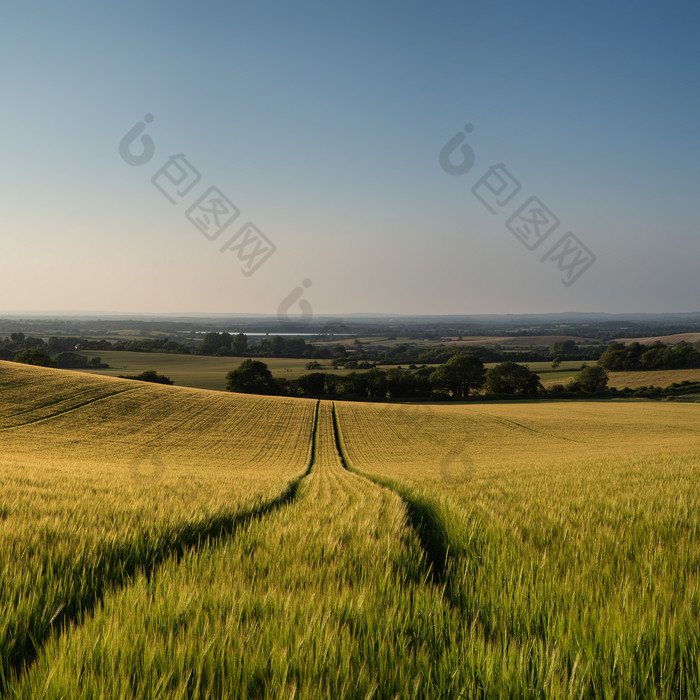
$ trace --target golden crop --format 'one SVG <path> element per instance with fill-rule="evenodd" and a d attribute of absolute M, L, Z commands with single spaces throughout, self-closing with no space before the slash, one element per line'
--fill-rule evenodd
<path fill-rule="evenodd" d="M 400 406 L 246 396 L 160 386 L 0 362 L 0 652 L 0 694 L 21 697 L 630 697 L 697 697 L 700 692 L 700 405 L 663 402 L 531 402 Z"/>

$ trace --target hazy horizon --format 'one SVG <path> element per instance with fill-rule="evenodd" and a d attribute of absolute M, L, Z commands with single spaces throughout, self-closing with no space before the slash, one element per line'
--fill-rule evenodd
<path fill-rule="evenodd" d="M 593 311 L 560 311 L 517 313 L 424 313 L 359 312 L 337 313 L 320 313 L 313 315 L 317 318 L 350 318 L 354 317 L 375 318 L 453 318 L 530 317 L 591 317 L 608 316 L 623 319 L 627 317 L 674 317 L 683 316 L 700 317 L 700 311 L 629 312 Z M 125 318 L 146 317 L 154 319 L 162 317 L 189 318 L 217 318 L 221 317 L 278 318 L 279 313 L 232 312 L 155 312 L 143 311 L 136 312 L 122 311 L 102 311 L 98 310 L 68 311 L 39 310 L 33 311 L 0 311 L 0 318 L 43 318 L 88 319 L 114 317 Z M 301 314 L 289 314 L 289 319 L 301 318 Z"/>

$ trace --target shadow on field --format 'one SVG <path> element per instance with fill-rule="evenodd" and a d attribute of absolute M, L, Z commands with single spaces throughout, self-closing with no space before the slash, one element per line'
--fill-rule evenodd
<path fill-rule="evenodd" d="M 79 625 L 93 612 L 106 594 L 129 585 L 137 575 L 145 575 L 149 581 L 163 561 L 174 558 L 178 561 L 187 553 L 233 535 L 238 530 L 293 502 L 296 498 L 302 481 L 312 470 L 315 463 L 319 406 L 317 401 L 311 432 L 310 456 L 306 469 L 301 475 L 290 481 L 284 491 L 274 498 L 244 509 L 225 513 L 196 522 L 183 523 L 166 531 L 142 534 L 136 541 L 125 542 L 105 549 L 101 554 L 99 564 L 90 570 L 90 580 L 84 580 L 88 562 L 76 562 L 72 568 L 69 590 L 76 593 L 54 612 L 50 620 L 45 621 L 45 610 L 40 611 L 30 623 L 23 638 L 16 638 L 3 659 L 0 668 L 0 697 L 4 697 L 20 675 L 28 671 L 48 640 L 54 636 L 58 637 L 70 629 L 70 625 Z"/>

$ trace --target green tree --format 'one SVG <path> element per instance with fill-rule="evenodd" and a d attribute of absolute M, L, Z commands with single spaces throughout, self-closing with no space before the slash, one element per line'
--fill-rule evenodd
<path fill-rule="evenodd" d="M 307 396 L 320 396 L 325 394 L 325 383 L 326 375 L 321 372 L 314 372 L 300 376 L 297 382 L 303 394 Z"/>
<path fill-rule="evenodd" d="M 272 337 L 270 343 L 270 347 L 272 354 L 276 356 L 281 355 L 285 353 L 286 345 L 285 339 L 281 336 L 277 335 Z"/>
<path fill-rule="evenodd" d="M 550 353 L 552 357 L 556 357 L 560 355 L 573 355 L 577 354 L 578 350 L 575 340 L 567 339 L 569 340 L 559 340 L 553 341 L 550 345 Z"/>
<path fill-rule="evenodd" d="M 620 371 L 625 369 L 627 355 L 626 350 L 626 346 L 622 343 L 612 343 L 606 347 L 599 360 L 598 359 L 598 364 L 603 367 L 612 371 Z"/>
<path fill-rule="evenodd" d="M 55 367 L 55 363 L 48 354 L 36 347 L 32 347 L 19 352 L 14 357 L 14 362 L 47 367 Z"/>
<path fill-rule="evenodd" d="M 165 375 L 158 375 L 155 370 L 147 370 L 138 375 L 133 375 L 129 376 L 125 375 L 119 375 L 120 378 L 135 380 L 168 385 L 173 385 L 175 382 Z"/>
<path fill-rule="evenodd" d="M 589 392 L 603 391 L 607 389 L 609 377 L 607 372 L 602 366 L 586 366 L 580 370 L 573 380 L 573 384 L 582 391 Z"/>
<path fill-rule="evenodd" d="M 475 355 L 468 353 L 456 355 L 443 364 L 439 366 L 431 376 L 431 381 L 437 389 L 446 389 L 456 398 L 466 398 L 472 390 L 481 388 L 484 384 L 486 373 L 482 360 Z"/>
<path fill-rule="evenodd" d="M 217 332 L 209 332 L 204 335 L 201 343 L 199 347 L 199 352 L 206 355 L 222 354 L 230 351 L 231 347 L 231 335 L 226 332 L 221 333 Z"/>
<path fill-rule="evenodd" d="M 352 372 L 341 379 L 341 393 L 345 393 L 360 396 L 358 397 L 386 398 L 387 388 L 386 373 L 378 368 L 374 368 L 369 370 L 361 372 Z"/>
<path fill-rule="evenodd" d="M 412 372 L 399 368 L 392 368 L 386 372 L 386 388 L 391 398 L 407 398 L 414 395 L 416 387 L 416 382 Z"/>
<path fill-rule="evenodd" d="M 245 354 L 248 350 L 248 339 L 246 334 L 242 333 L 237 333 L 233 338 L 231 344 L 231 349 L 234 354 L 238 355 Z"/>
<path fill-rule="evenodd" d="M 88 366 L 88 358 L 73 352 L 60 352 L 55 358 L 55 366 L 59 368 L 69 369 L 84 368 Z"/>
<path fill-rule="evenodd" d="M 543 388 L 538 375 L 530 371 L 527 367 L 511 362 L 505 362 L 487 370 L 485 386 L 488 392 L 496 394 L 529 395 L 535 394 Z"/>
<path fill-rule="evenodd" d="M 274 379 L 266 364 L 258 360 L 246 359 L 238 367 L 227 374 L 227 390 L 241 393 L 264 394 L 274 394 L 278 390 Z"/>

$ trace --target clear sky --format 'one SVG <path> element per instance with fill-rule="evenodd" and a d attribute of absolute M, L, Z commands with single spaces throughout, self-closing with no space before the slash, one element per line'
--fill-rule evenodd
<path fill-rule="evenodd" d="M 291 312 L 304 300 L 315 313 L 521 313 L 567 311 L 651 312 L 699 310 L 700 4 L 695 0 L 473 1 L 449 3 L 397 2 L 17 2 L 0 4 L 2 253 L 0 311 L 43 311 L 273 313 L 294 290 Z M 124 136 L 140 121 L 144 129 L 130 144 Z M 462 140 L 450 154 L 446 144 L 461 132 Z M 233 250 L 219 251 L 233 238 Z"/>

